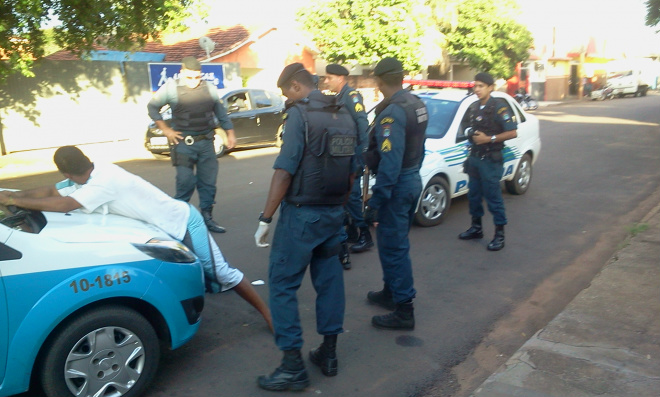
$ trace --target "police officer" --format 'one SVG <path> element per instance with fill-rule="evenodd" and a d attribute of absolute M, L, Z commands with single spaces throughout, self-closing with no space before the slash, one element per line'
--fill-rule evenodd
<path fill-rule="evenodd" d="M 362 97 L 360 93 L 352 88 L 347 84 L 346 77 L 350 73 L 346 68 L 338 64 L 330 64 L 326 66 L 326 73 L 325 82 L 328 89 L 336 93 L 338 102 L 344 105 L 355 121 L 358 129 L 358 153 L 362 153 L 366 150 L 367 144 L 367 130 L 369 125 L 366 114 Z M 358 180 L 353 186 L 349 199 L 346 205 L 346 209 L 352 221 L 348 223 L 349 237 L 349 241 L 354 243 L 349 250 L 354 253 L 358 253 L 366 251 L 372 248 L 374 244 L 372 238 L 369 228 L 364 221 L 362 203 L 362 189 Z M 359 167 L 357 175 L 362 175 L 364 165 L 361 156 L 358 156 Z M 358 227 L 358 233 L 351 233 L 352 229 Z M 350 238 L 353 234 L 357 235 L 354 241 Z"/>
<path fill-rule="evenodd" d="M 227 149 L 234 148 L 236 140 L 232 124 L 218 96 L 216 87 L 212 83 L 201 80 L 201 64 L 195 57 L 183 57 L 179 80 L 170 80 L 157 91 L 148 104 L 148 114 L 167 138 L 171 146 L 172 163 L 176 168 L 176 194 L 174 198 L 188 202 L 197 186 L 200 202 L 200 209 L 207 228 L 212 232 L 224 234 L 225 230 L 212 219 L 212 212 L 215 202 L 218 162 L 213 142 L 215 138 L 215 129 L 218 122 L 227 134 Z M 171 106 L 172 112 L 171 127 L 164 122 L 159 110 L 167 104 Z"/>
<path fill-rule="evenodd" d="M 493 216 L 495 227 L 495 234 L 493 239 L 486 248 L 491 251 L 501 250 L 505 246 L 504 227 L 507 223 L 501 191 L 500 181 L 503 173 L 503 160 L 502 151 L 505 141 L 517 137 L 517 124 L 507 105 L 503 100 L 492 97 L 491 94 L 494 89 L 494 79 L 490 74 L 482 72 L 475 75 L 474 92 L 479 100 L 471 105 L 468 111 L 473 132 L 470 137 L 471 146 L 469 156 L 465 163 L 465 170 L 469 176 L 468 189 L 469 208 L 472 219 L 471 227 L 459 235 L 459 239 L 466 240 L 483 238 L 483 234 L 481 218 L 484 214 L 482 200 L 485 199 L 489 210 Z"/>
<path fill-rule="evenodd" d="M 370 291 L 367 296 L 370 302 L 394 311 L 386 315 L 373 316 L 372 326 L 387 329 L 414 329 L 414 319 L 413 300 L 416 294 L 413 283 L 412 265 L 409 253 L 410 247 L 408 236 L 422 187 L 419 171 L 424 155 L 425 132 L 428 118 L 426 107 L 418 98 L 402 88 L 403 70 L 401 62 L 394 58 L 389 57 L 381 60 L 376 66 L 374 72 L 378 88 L 385 98 L 376 108 L 376 114 L 369 140 L 369 146 L 365 156 L 366 164 L 376 175 L 376 181 L 365 211 L 365 221 L 369 224 L 377 222 L 376 230 L 379 256 L 383 272 L 384 288 L 379 292 Z"/>
<path fill-rule="evenodd" d="M 336 97 L 322 94 L 315 86 L 311 74 L 298 62 L 285 67 L 276 83 L 288 99 L 283 128 L 283 145 L 273 167 L 274 171 L 267 200 L 255 236 L 256 245 L 264 248 L 272 217 L 277 209 L 281 205 L 277 227 L 274 235 L 269 267 L 270 295 L 276 346 L 284 352 L 281 364 L 272 374 L 258 377 L 258 385 L 267 390 L 301 390 L 310 384 L 300 352 L 303 342 L 296 294 L 309 264 L 312 284 L 317 294 L 316 305 L 317 332 L 324 336 L 322 345 L 308 353 L 311 362 L 320 367 L 325 376 L 337 375 L 336 343 L 338 334 L 342 332 L 345 305 L 343 271 L 338 256 L 340 244 L 343 238 L 343 205 L 349 194 L 357 166 L 356 158 L 357 131 L 353 120 L 348 112 L 336 102 Z"/>

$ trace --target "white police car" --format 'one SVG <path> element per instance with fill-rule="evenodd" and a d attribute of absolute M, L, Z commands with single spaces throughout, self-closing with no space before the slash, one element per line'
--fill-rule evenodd
<path fill-rule="evenodd" d="M 469 106 L 478 99 L 475 95 L 468 95 L 468 91 L 454 88 L 469 88 L 473 83 L 459 82 L 428 81 L 424 82 L 407 80 L 408 84 L 444 87 L 451 88 L 440 90 L 422 90 L 413 92 L 426 104 L 429 116 L 429 120 L 426 133 L 425 156 L 420 172 L 422 179 L 423 189 L 415 216 L 415 223 L 421 226 L 434 226 L 441 223 L 449 210 L 451 199 L 467 193 L 468 176 L 463 172 L 463 163 L 469 154 L 467 134 L 469 126 L 467 111 Z M 523 111 L 515 99 L 504 93 L 492 92 L 493 97 L 502 98 L 510 108 L 510 112 L 518 123 L 517 138 L 506 141 L 503 152 L 504 160 L 504 171 L 502 177 L 508 192 L 515 194 L 524 194 L 528 189 L 532 176 L 532 166 L 537 159 L 541 148 L 538 118 Z"/>
<path fill-rule="evenodd" d="M 176 348 L 190 340 L 198 329 L 204 301 L 203 271 L 198 259 L 187 248 L 170 238 L 161 230 L 136 220 L 113 215 L 70 213 L 45 213 L 0 205 L 0 396 L 7 396 L 27 391 L 32 379 L 37 380 L 47 397 L 84 396 L 136 396 L 142 393 L 156 374 L 161 346 Z"/>

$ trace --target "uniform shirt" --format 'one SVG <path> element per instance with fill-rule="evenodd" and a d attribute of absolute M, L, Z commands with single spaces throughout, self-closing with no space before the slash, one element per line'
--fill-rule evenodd
<path fill-rule="evenodd" d="M 349 112 L 356 123 L 358 135 L 358 145 L 355 151 L 359 154 L 363 153 L 367 148 L 368 142 L 367 132 L 369 125 L 368 119 L 364 107 L 363 99 L 360 93 L 346 84 L 337 95 L 338 102 L 343 104 L 344 106 Z M 357 157 L 360 162 L 362 159 L 361 155 Z"/>
<path fill-rule="evenodd" d="M 406 141 L 406 116 L 405 112 L 401 106 L 390 104 L 378 115 L 374 121 L 374 127 L 373 132 L 375 136 L 380 159 L 378 167 L 378 173 L 376 177 L 376 182 L 372 188 L 373 194 L 369 201 L 369 206 L 376 209 L 391 198 L 393 188 L 395 187 L 402 169 L 402 164 L 405 151 Z M 404 90 L 400 90 L 391 97 L 393 98 L 404 93 Z"/>
<path fill-rule="evenodd" d="M 149 117 L 154 121 L 163 120 L 160 110 L 164 106 L 169 104 L 172 109 L 178 102 L 177 86 L 182 86 L 188 88 L 181 80 L 169 80 L 157 90 L 147 105 Z M 214 106 L 214 113 L 218 124 L 225 130 L 233 129 L 233 125 L 228 115 L 226 110 L 221 101 L 217 99 Z M 199 89 L 218 90 L 212 83 L 203 80 L 195 89 Z M 217 92 L 210 95 L 214 98 L 218 98 Z"/>
<path fill-rule="evenodd" d="M 483 110 L 486 106 L 490 106 L 493 105 L 496 110 L 495 113 L 495 121 L 500 127 L 503 132 L 517 129 L 517 124 L 514 117 L 511 113 L 509 107 L 503 99 L 499 99 L 491 96 L 484 107 L 480 105 L 479 106 L 476 112 L 475 119 L 477 121 L 482 121 L 478 118 L 484 117 Z"/>
<path fill-rule="evenodd" d="M 115 164 L 95 164 L 89 180 L 83 186 L 67 179 L 55 185 L 61 195 L 72 197 L 82 205 L 84 213 L 97 211 L 125 216 L 131 218 L 140 220 L 158 227 L 180 242 L 185 236 L 190 210 L 189 204 L 172 198 L 150 183 L 138 176 L 130 173 Z"/>

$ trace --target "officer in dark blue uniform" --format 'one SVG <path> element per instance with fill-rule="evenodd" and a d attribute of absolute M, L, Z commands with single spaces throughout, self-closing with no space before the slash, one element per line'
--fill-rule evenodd
<path fill-rule="evenodd" d="M 182 63 L 179 80 L 170 80 L 157 91 L 148 104 L 148 114 L 167 138 L 171 146 L 172 163 L 176 168 L 176 193 L 174 198 L 188 202 L 197 188 L 200 201 L 200 209 L 207 227 L 211 232 L 224 233 L 225 229 L 217 224 L 212 218 L 212 210 L 215 203 L 218 162 L 213 142 L 215 138 L 215 129 L 218 122 L 227 134 L 227 149 L 233 148 L 236 141 L 232 123 L 219 99 L 216 88 L 212 83 L 201 80 L 201 64 L 195 57 L 184 57 Z M 159 110 L 167 104 L 171 106 L 172 112 L 171 127 L 163 120 Z"/>
<path fill-rule="evenodd" d="M 297 300 L 297 292 L 308 266 L 317 297 L 316 302 L 317 332 L 324 336 L 323 343 L 309 354 L 310 359 L 327 376 L 337 375 L 336 343 L 338 334 L 342 332 L 345 306 L 343 272 L 338 255 L 343 236 L 344 205 L 355 177 L 357 133 L 355 124 L 349 113 L 337 102 L 335 97 L 322 94 L 315 86 L 312 76 L 299 62 L 285 67 L 277 83 L 288 100 L 283 129 L 283 145 L 274 165 L 274 171 L 266 204 L 259 218 L 259 226 L 255 236 L 256 246 L 267 247 L 266 240 L 273 214 L 281 206 L 279 219 L 275 231 L 269 265 L 270 301 L 276 344 L 284 354 L 281 365 L 270 375 L 258 377 L 259 387 L 269 390 L 301 390 L 310 384 L 300 352 L 303 342 Z"/>
<path fill-rule="evenodd" d="M 367 147 L 367 130 L 369 125 L 361 94 L 347 84 L 346 77 L 350 73 L 346 68 L 338 64 L 328 64 L 326 68 L 325 83 L 328 89 L 336 93 L 338 102 L 344 105 L 355 121 L 358 129 L 358 154 L 363 153 Z M 363 214 L 362 191 L 360 183 L 356 180 L 347 203 L 345 207 L 350 217 L 350 222 L 347 222 L 348 242 L 355 243 L 350 247 L 351 252 L 358 253 L 371 249 L 374 245 L 369 228 L 364 221 Z M 359 167 L 357 175 L 362 175 L 364 166 L 361 156 L 358 156 Z M 343 265 L 345 269 L 350 268 L 350 261 Z M 344 256 L 348 259 L 348 251 Z"/>
<path fill-rule="evenodd" d="M 373 316 L 372 323 L 375 327 L 389 329 L 414 329 L 413 300 L 416 294 L 413 283 L 412 265 L 409 252 L 410 246 L 408 236 L 422 187 L 419 171 L 424 155 L 425 132 L 428 118 L 427 109 L 421 100 L 402 88 L 403 70 L 401 62 L 394 58 L 384 58 L 376 66 L 374 72 L 377 84 L 385 99 L 376 107 L 376 116 L 369 139 L 369 147 L 365 155 L 365 161 L 370 170 L 376 174 L 376 181 L 365 211 L 365 221 L 369 224 L 377 222 L 376 230 L 379 256 L 383 272 L 384 288 L 379 292 L 370 291 L 367 296 L 370 302 L 394 311 L 386 315 Z"/>
<path fill-rule="evenodd" d="M 483 238 L 483 234 L 481 218 L 484 214 L 483 199 L 487 202 L 488 208 L 493 216 L 495 227 L 495 234 L 493 240 L 488 244 L 487 249 L 493 251 L 501 250 L 505 246 L 504 227 L 507 223 L 501 189 L 500 182 L 503 172 L 503 158 L 502 151 L 505 141 L 517 137 L 517 124 L 506 103 L 501 99 L 492 97 L 491 93 L 494 89 L 494 79 L 489 73 L 481 72 L 475 76 L 474 94 L 480 99 L 471 105 L 468 111 L 473 132 L 469 138 L 471 143 L 470 154 L 465 163 L 465 170 L 469 177 L 468 188 L 468 196 L 470 212 L 472 219 L 471 227 L 459 235 L 459 239 L 466 240 Z"/>

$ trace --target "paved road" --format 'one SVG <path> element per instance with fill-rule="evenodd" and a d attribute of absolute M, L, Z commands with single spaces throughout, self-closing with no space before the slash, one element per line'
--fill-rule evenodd
<path fill-rule="evenodd" d="M 417 328 L 411 332 L 378 331 L 369 325 L 370 316 L 384 312 L 364 302 L 367 291 L 381 286 L 377 253 L 371 252 L 353 256 L 353 269 L 345 273 L 347 294 L 346 333 L 339 338 L 340 374 L 334 378 L 326 378 L 310 366 L 312 384 L 304 394 L 348 396 L 466 396 L 590 282 L 627 234 L 627 229 L 654 205 L 647 199 L 660 185 L 660 161 L 659 116 L 660 95 L 603 102 L 583 102 L 546 108 L 536 112 L 541 119 L 543 147 L 529 192 L 523 196 L 504 195 L 509 219 L 506 249 L 496 253 L 485 251 L 488 238 L 478 242 L 458 241 L 455 236 L 469 225 L 466 198 L 455 199 L 446 222 L 436 228 L 413 228 L 411 234 L 417 293 L 416 308 Z M 281 357 L 259 316 L 233 293 L 208 297 L 201 331 L 189 345 L 165 355 L 157 379 L 145 396 L 270 396 L 274 394 L 257 389 L 255 376 L 272 371 Z M 259 149 L 222 158 L 216 214 L 229 233 L 215 236 L 229 261 L 243 270 L 250 279 L 267 279 L 268 249 L 255 249 L 252 236 L 266 196 L 276 149 Z M 143 159 L 121 163 L 129 170 L 141 175 L 169 193 L 173 193 L 173 171 L 167 162 Z M 299 292 L 306 350 L 320 342 L 314 327 L 314 293 L 308 278 Z M 2 185 L 21 188 L 58 180 L 57 173 L 37 177 L 5 180 Z M 486 217 L 486 232 L 489 238 L 493 230 Z M 267 286 L 257 288 L 267 298 Z"/>

